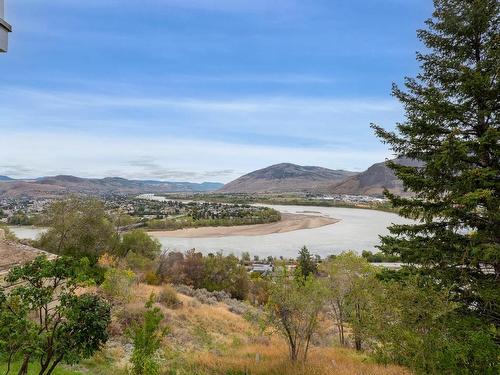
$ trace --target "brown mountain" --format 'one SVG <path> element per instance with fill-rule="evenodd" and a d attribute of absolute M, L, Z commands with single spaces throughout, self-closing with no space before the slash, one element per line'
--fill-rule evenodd
<path fill-rule="evenodd" d="M 297 192 L 310 192 L 330 186 L 356 174 L 357 173 L 341 170 L 335 170 L 314 166 L 302 166 L 289 163 L 282 163 L 252 172 L 241 177 L 225 185 L 217 192 L 228 193 L 274 193 Z"/>
<path fill-rule="evenodd" d="M 373 165 L 363 172 L 331 186 L 325 191 L 331 194 L 369 195 L 370 196 L 383 196 L 383 192 L 385 188 L 392 192 L 402 195 L 408 195 L 409 193 L 404 191 L 403 183 L 396 177 L 394 173 L 386 164 L 386 162 L 381 162 Z M 393 160 L 398 164 L 410 166 L 419 166 L 421 163 L 412 159 L 403 158 Z"/>
<path fill-rule="evenodd" d="M 111 177 L 99 179 L 85 178 L 63 175 L 58 176 L 44 177 L 33 180 L 18 180 L 0 181 L 0 196 L 13 197 L 49 197 L 58 196 L 70 193 L 78 193 L 92 195 L 100 195 L 113 193 L 124 194 L 158 193 L 181 192 L 206 192 L 215 190 L 221 187 L 223 184 L 207 182 L 201 183 L 179 182 L 169 182 L 149 180 L 132 180 L 116 177 Z"/>

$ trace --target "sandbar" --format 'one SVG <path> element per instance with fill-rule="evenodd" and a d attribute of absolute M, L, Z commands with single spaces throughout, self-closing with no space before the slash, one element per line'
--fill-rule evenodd
<path fill-rule="evenodd" d="M 169 231 L 152 231 L 148 232 L 151 236 L 160 237 L 191 238 L 213 238 L 231 236 L 257 236 L 278 233 L 284 233 L 299 230 L 316 228 L 337 223 L 339 220 L 328 217 L 298 214 L 282 213 L 280 221 L 272 223 L 251 225 L 207 227 L 191 228 Z"/>

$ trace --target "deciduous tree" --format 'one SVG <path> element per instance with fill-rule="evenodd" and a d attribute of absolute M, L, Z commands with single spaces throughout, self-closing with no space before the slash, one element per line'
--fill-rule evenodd
<path fill-rule="evenodd" d="M 77 294 L 76 289 L 81 286 L 87 265 L 84 261 L 76 262 L 68 258 L 60 258 L 50 261 L 42 256 L 23 266 L 12 268 L 6 279 L 7 285 L 0 293 L 0 353 L 6 356 L 10 368 L 11 361 L 17 356 L 23 358 L 18 375 L 27 375 L 31 362 L 38 361 L 40 366 L 39 375 L 50 375 L 62 361 L 72 364 L 91 356 L 107 341 L 107 327 L 110 321 L 110 306 L 98 296 L 89 294 Z"/>
<path fill-rule="evenodd" d="M 294 362 L 298 360 L 306 361 L 308 352 L 310 341 L 318 326 L 318 318 L 323 306 L 325 294 L 322 284 L 312 275 L 305 278 L 300 278 L 290 277 L 285 270 L 281 275 L 277 276 L 270 288 L 270 296 L 267 305 L 268 316 L 270 324 L 284 337 L 288 344 L 290 359 Z"/>

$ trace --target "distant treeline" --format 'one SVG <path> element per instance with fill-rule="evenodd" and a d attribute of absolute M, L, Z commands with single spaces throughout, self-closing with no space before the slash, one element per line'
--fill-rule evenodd
<path fill-rule="evenodd" d="M 281 220 L 281 214 L 276 210 L 269 208 L 263 208 L 256 210 L 252 210 L 249 215 L 237 217 L 211 218 L 198 218 L 196 219 L 191 216 L 183 216 L 178 218 L 152 219 L 147 221 L 147 228 L 157 230 L 174 230 L 186 228 L 190 228 L 214 226 L 230 226 L 247 225 L 271 223 Z"/>
<path fill-rule="evenodd" d="M 354 203 L 338 200 L 332 200 L 318 199 L 311 197 L 283 194 L 256 195 L 240 194 L 198 194 L 179 197 L 172 195 L 168 196 L 173 199 L 187 199 L 207 201 L 217 203 L 242 204 L 251 204 L 255 203 L 279 205 L 315 206 L 318 207 L 334 207 L 353 208 L 372 209 L 387 212 L 397 213 L 398 210 L 392 206 L 391 202 L 374 202 Z"/>

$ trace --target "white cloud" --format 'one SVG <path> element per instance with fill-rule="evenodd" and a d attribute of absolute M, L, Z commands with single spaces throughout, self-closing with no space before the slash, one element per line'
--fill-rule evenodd
<path fill-rule="evenodd" d="M 339 169 L 362 170 L 388 156 L 387 149 L 376 140 L 368 126 L 371 121 L 378 121 L 384 125 L 391 124 L 401 118 L 399 106 L 392 100 L 369 98 L 355 98 L 278 97 L 262 96 L 225 98 L 181 97 L 154 95 L 141 95 L 140 91 L 131 94 L 128 90 L 103 93 L 98 91 L 79 93 L 70 91 L 40 90 L 9 87 L 9 95 L 0 102 L 0 129 L 2 133 L 0 152 L 0 174 L 27 177 L 62 173 L 96 177 L 114 174 L 130 178 L 204 181 L 211 180 L 226 182 L 246 172 L 280 162 L 315 165 Z"/>
<path fill-rule="evenodd" d="M 285 147 L 250 145 L 171 137 L 158 138 L 153 136 L 133 137 L 122 136 L 108 137 L 95 136 L 76 132 L 51 132 L 43 131 L 17 132 L 7 131 L 2 134 L 2 146 L 0 150 L 0 158 L 4 165 L 16 165 L 19 172 L 12 177 L 34 177 L 39 175 L 72 174 L 87 177 L 103 177 L 112 174 L 141 179 L 158 178 L 173 180 L 183 180 L 187 178 L 192 181 L 212 180 L 226 182 L 246 172 L 272 164 L 286 161 L 300 164 L 317 165 L 333 168 L 362 169 L 374 162 L 382 160 L 389 155 L 383 149 L 368 151 L 337 149 L 306 149 L 298 147 Z M 0 175 L 4 172 L 0 165 Z"/>

